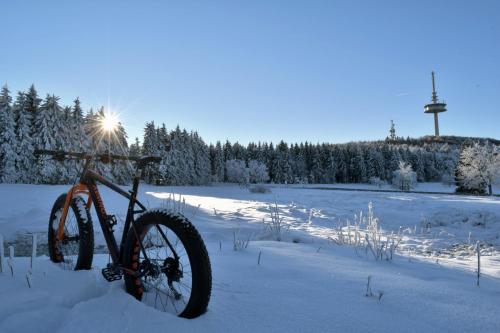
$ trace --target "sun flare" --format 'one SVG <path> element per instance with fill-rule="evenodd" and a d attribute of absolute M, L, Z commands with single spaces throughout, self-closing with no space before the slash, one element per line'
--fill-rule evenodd
<path fill-rule="evenodd" d="M 106 112 L 108 113 L 105 113 L 101 120 L 101 125 L 103 129 L 104 130 L 108 132 L 115 132 L 118 127 L 119 123 L 118 116 L 115 114 L 111 112 Z"/>

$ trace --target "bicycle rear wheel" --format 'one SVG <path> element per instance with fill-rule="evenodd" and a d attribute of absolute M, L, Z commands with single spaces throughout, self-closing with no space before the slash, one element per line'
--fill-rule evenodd
<path fill-rule="evenodd" d="M 124 253 L 124 261 L 125 267 L 142 275 L 140 278 L 130 274 L 125 274 L 126 291 L 142 302 L 161 311 L 170 312 L 178 316 L 186 318 L 194 318 L 206 312 L 211 292 L 211 268 L 207 250 L 201 237 L 192 224 L 185 217 L 165 211 L 151 211 L 140 216 L 135 223 L 137 233 L 147 255 L 147 261 L 140 248 L 139 242 L 133 229 L 129 231 Z"/>
<path fill-rule="evenodd" d="M 83 198 L 77 196 L 72 199 L 65 221 L 63 239 L 59 242 L 56 237 L 59 223 L 66 198 L 66 194 L 62 194 L 55 202 L 51 212 L 48 229 L 48 244 L 50 259 L 56 263 L 60 263 L 62 268 L 72 270 L 91 269 L 93 257 L 93 248 L 94 244 L 92 218 Z"/>

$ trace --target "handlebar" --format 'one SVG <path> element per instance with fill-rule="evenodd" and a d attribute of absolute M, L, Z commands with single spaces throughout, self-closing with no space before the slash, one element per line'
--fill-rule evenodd
<path fill-rule="evenodd" d="M 71 152 L 51 150 L 38 149 L 34 151 L 34 155 L 50 155 L 53 159 L 61 161 L 65 159 L 69 156 L 84 160 L 96 159 L 104 163 L 109 163 L 113 160 L 133 161 L 138 163 L 139 166 L 145 165 L 149 163 L 157 163 L 161 162 L 162 158 L 157 156 L 147 156 L 143 157 L 133 156 L 127 156 L 112 154 L 99 154 L 91 155 L 87 153 Z"/>

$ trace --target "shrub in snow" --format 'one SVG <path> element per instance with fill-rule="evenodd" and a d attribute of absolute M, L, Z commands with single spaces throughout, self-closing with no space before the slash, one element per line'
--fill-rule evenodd
<path fill-rule="evenodd" d="M 34 232 L 32 235 L 32 251 L 30 265 L 30 271 L 32 271 L 34 266 L 34 260 L 36 259 L 37 249 L 37 236 Z"/>
<path fill-rule="evenodd" d="M 175 193 L 169 193 L 167 197 L 163 200 L 161 204 L 161 208 L 167 210 L 184 215 L 184 213 L 186 209 L 186 201 L 184 197 L 179 193 L 177 197 Z"/>
<path fill-rule="evenodd" d="M 373 293 L 371 283 L 372 277 L 370 274 L 367 279 L 367 283 L 365 296 L 368 297 L 375 297 L 380 302 L 384 293 L 383 291 L 378 291 L 377 293 Z"/>
<path fill-rule="evenodd" d="M 229 182 L 233 182 L 241 184 L 248 184 L 249 180 L 249 171 L 245 164 L 245 161 L 237 159 L 234 159 L 226 161 L 226 174 Z"/>
<path fill-rule="evenodd" d="M 490 195 L 492 194 L 492 185 L 500 180 L 500 148 L 497 146 L 493 146 L 488 143 L 482 145 L 476 143 L 471 146 L 466 147 L 462 149 L 456 171 L 457 187 L 456 192 L 475 193 L 481 194 L 485 192 L 486 187 Z"/>
<path fill-rule="evenodd" d="M 374 216 L 373 206 L 371 202 L 370 202 L 368 207 L 367 224 L 365 236 L 365 248 L 367 253 L 369 249 L 375 260 L 392 260 L 393 256 L 399 245 L 402 239 L 401 230 L 396 234 L 392 233 L 387 235 L 380 230 L 379 219 Z"/>
<path fill-rule="evenodd" d="M 384 185 L 386 184 L 386 182 L 382 180 L 378 177 L 370 177 L 369 182 L 370 184 L 375 185 L 380 188 Z"/>
<path fill-rule="evenodd" d="M 269 207 L 271 216 L 271 221 L 266 223 L 266 227 L 269 233 L 273 240 L 279 241 L 283 240 L 284 233 L 288 231 L 289 227 L 285 225 L 283 218 L 280 214 L 278 206 L 276 202 Z"/>
<path fill-rule="evenodd" d="M 239 228 L 235 230 L 233 230 L 233 249 L 234 251 L 238 251 L 243 250 L 247 248 L 250 242 L 251 234 L 247 237 L 242 238 L 240 234 L 240 230 Z"/>
<path fill-rule="evenodd" d="M 10 269 L 11 273 L 12 277 L 14 273 L 14 248 L 13 246 L 9 246 L 9 254 L 8 265 Z"/>
<path fill-rule="evenodd" d="M 269 180 L 269 176 L 267 168 L 267 166 L 263 163 L 256 160 L 250 160 L 248 167 L 249 181 L 252 183 L 264 183 L 268 181 Z"/>
<path fill-rule="evenodd" d="M 368 206 L 368 213 L 365 217 L 362 212 L 354 217 L 354 222 L 352 225 L 348 220 L 345 226 L 341 225 L 333 229 L 334 233 L 334 237 L 328 238 L 338 245 L 345 245 L 354 246 L 356 250 L 360 247 L 364 247 L 366 255 L 371 254 L 375 260 L 392 260 L 395 253 L 402 239 L 402 232 L 401 228 L 396 234 L 392 232 L 389 234 L 383 232 L 380 228 L 379 223 L 379 219 L 375 217 L 372 203 L 370 202 Z"/>
<path fill-rule="evenodd" d="M 296 184 L 306 184 L 310 183 L 308 181 L 308 177 L 295 177 L 294 182 Z"/>
<path fill-rule="evenodd" d="M 262 194 L 266 193 L 270 193 L 272 191 L 269 188 L 263 185 L 254 185 L 248 188 L 251 193 L 262 193 Z"/>
<path fill-rule="evenodd" d="M 393 172 L 392 185 L 402 191 L 408 191 L 415 187 L 417 180 L 417 174 L 412 170 L 412 166 L 402 161 L 399 161 L 398 169 Z"/>
<path fill-rule="evenodd" d="M 30 270 L 26 275 L 26 280 L 29 288 L 31 288 L 32 284 L 32 274 Z"/>

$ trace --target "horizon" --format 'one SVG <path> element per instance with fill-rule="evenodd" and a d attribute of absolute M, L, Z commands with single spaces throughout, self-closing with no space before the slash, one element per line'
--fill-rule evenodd
<path fill-rule="evenodd" d="M 145 123 L 154 120 L 157 126 L 164 122 L 169 130 L 177 126 L 198 132 L 207 143 L 230 141 L 246 145 L 250 142 L 317 142 L 340 143 L 381 140 L 387 138 L 391 119 L 396 123 L 396 136 L 417 138 L 433 134 L 433 116 L 424 114 L 423 107 L 430 101 L 432 89 L 430 71 L 435 70 L 438 97 L 448 103 L 448 112 L 440 115 L 441 136 L 487 137 L 495 138 L 500 117 L 497 111 L 500 70 L 495 64 L 500 55 L 499 35 L 500 5 L 492 1 L 473 5 L 421 2 L 417 4 L 383 3 L 363 3 L 365 11 L 358 11 L 357 3 L 319 2 L 309 5 L 299 2 L 285 2 L 237 4 L 221 1 L 209 4 L 191 3 L 180 4 L 148 2 L 139 7 L 125 2 L 119 8 L 115 3 L 79 2 L 71 5 L 55 1 L 51 5 L 29 2 L 4 4 L 8 17 L 0 23 L 0 34 L 9 51 L 0 54 L 0 84 L 8 84 L 13 96 L 34 84 L 43 99 L 47 93 L 61 97 L 61 104 L 69 104 L 78 96 L 85 111 L 102 105 L 118 112 L 131 142 L 138 136 L 141 141 Z M 72 22 L 76 12 L 86 19 Z"/>

